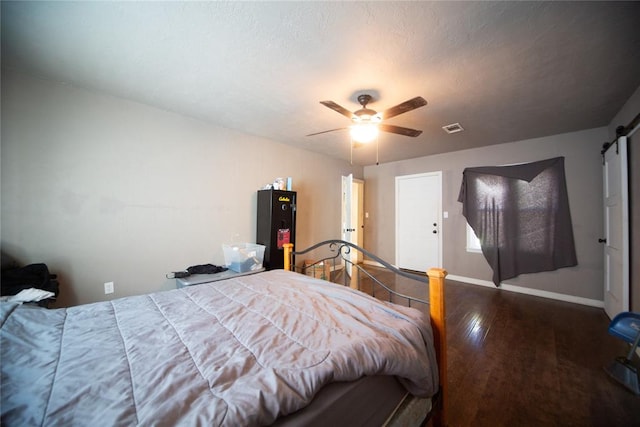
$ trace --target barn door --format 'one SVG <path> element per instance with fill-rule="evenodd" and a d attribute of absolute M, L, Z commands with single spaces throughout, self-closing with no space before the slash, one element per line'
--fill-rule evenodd
<path fill-rule="evenodd" d="M 627 137 L 621 137 L 604 152 L 603 178 L 604 224 L 604 238 L 600 239 L 604 246 L 604 307 L 607 314 L 610 318 L 623 311 L 629 311 L 629 228 L 627 150 Z"/>

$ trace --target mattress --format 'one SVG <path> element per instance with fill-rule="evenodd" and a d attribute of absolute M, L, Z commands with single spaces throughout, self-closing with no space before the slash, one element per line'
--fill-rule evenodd
<path fill-rule="evenodd" d="M 403 388 L 416 395 L 431 396 L 437 391 L 438 375 L 429 320 L 416 310 L 381 302 L 357 291 L 296 273 L 277 270 L 212 283 L 64 309 L 29 309 L 7 303 L 0 305 L 1 408 L 3 425 L 91 425 L 104 424 L 136 425 L 165 424 L 238 426 L 267 425 L 284 415 L 295 413 L 311 403 L 315 397 L 336 401 L 331 395 L 331 383 L 350 382 L 362 377 L 396 376 Z M 361 387 L 358 382 L 346 387 Z"/>

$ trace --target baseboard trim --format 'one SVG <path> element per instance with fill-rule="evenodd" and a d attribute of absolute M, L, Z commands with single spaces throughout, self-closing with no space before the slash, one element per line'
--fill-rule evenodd
<path fill-rule="evenodd" d="M 604 308 L 604 303 L 603 301 L 591 299 L 553 292 L 517 286 L 505 283 L 501 283 L 499 288 L 506 291 L 513 292 L 535 296 L 562 301 L 600 308 Z M 480 286 L 495 288 L 494 283 L 490 281 L 449 274 L 448 273 L 447 279 Z"/>
<path fill-rule="evenodd" d="M 385 267 L 381 264 L 375 261 L 369 260 L 365 260 L 364 259 L 363 264 L 378 267 L 383 268 Z"/>

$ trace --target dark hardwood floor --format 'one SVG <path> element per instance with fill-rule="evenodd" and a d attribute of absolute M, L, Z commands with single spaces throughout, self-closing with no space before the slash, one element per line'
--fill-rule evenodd
<path fill-rule="evenodd" d="M 640 426 L 640 397 L 633 394 L 608 376 L 603 367 L 628 352 L 628 344 L 609 335 L 607 331 L 609 320 L 602 309 L 456 282 L 448 280 L 446 284 L 446 318 L 448 349 L 448 425 L 453 427 L 516 426 Z M 395 284 L 403 292 L 417 296 L 423 292 L 406 289 L 405 282 L 401 280 Z M 640 366 L 637 355 L 633 364 Z"/>
<path fill-rule="evenodd" d="M 449 281 L 446 290 L 449 377 L 448 425 L 457 427 L 468 426 L 640 426 L 640 399 L 610 378 L 602 368 L 616 358 L 628 352 L 627 344 L 607 334 L 609 320 L 602 309 Z"/>

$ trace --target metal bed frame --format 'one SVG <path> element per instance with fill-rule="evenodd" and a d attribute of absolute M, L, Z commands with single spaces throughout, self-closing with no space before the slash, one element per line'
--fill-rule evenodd
<path fill-rule="evenodd" d="M 293 251 L 293 244 L 284 244 L 284 269 L 314 275 L 320 271 L 320 278 L 355 289 L 362 290 L 363 279 L 371 282 L 371 295 L 375 297 L 377 287 L 384 289 L 388 294 L 388 300 L 393 303 L 398 298 L 405 300 L 410 307 L 414 304 L 422 304 L 428 306 L 434 337 L 434 342 L 440 379 L 440 385 L 438 393 L 432 398 L 432 410 L 422 419 L 422 426 L 431 421 L 433 426 L 446 426 L 446 408 L 447 374 L 445 312 L 444 285 L 447 272 L 439 268 L 430 268 L 425 275 L 401 270 L 374 254 L 352 243 L 341 240 L 327 240 L 300 251 Z M 397 292 L 369 271 L 359 264 L 352 261 L 353 254 L 359 252 L 368 259 L 393 274 L 420 283 L 428 284 L 429 292 L 429 299 L 427 300 Z M 296 266 L 295 257 L 305 255 L 315 255 L 322 252 L 318 258 L 301 266 Z M 393 425 L 393 418 L 388 424 Z"/>

